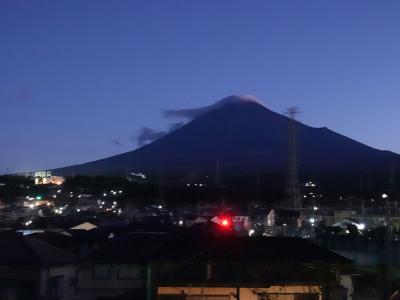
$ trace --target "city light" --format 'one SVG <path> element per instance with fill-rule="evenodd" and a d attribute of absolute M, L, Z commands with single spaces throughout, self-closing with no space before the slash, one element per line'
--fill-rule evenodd
<path fill-rule="evenodd" d="M 357 229 L 360 230 L 364 230 L 365 228 L 365 224 L 361 223 L 362 224 L 356 224 Z"/>

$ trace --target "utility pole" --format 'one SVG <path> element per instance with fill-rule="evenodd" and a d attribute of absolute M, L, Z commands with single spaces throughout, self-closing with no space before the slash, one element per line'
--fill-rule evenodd
<path fill-rule="evenodd" d="M 391 293 L 391 267 L 392 245 L 392 229 L 391 210 L 392 208 L 390 198 L 387 194 L 382 194 L 382 198 L 386 200 L 386 225 L 387 227 L 385 241 L 385 253 L 384 251 L 385 259 L 385 273 L 384 294 L 385 300 L 390 299 Z M 390 166 L 390 172 L 389 181 L 390 189 L 392 193 L 390 196 L 394 195 L 395 173 L 394 166 L 392 163 Z"/>
<path fill-rule="evenodd" d="M 217 160 L 215 167 L 215 171 L 214 184 L 216 188 L 219 188 L 220 186 L 220 160 Z"/>
<path fill-rule="evenodd" d="M 384 284 L 383 298 L 384 300 L 388 300 L 390 298 L 391 282 L 391 273 L 390 269 L 391 259 L 391 210 L 390 199 L 388 195 L 384 193 L 382 196 L 383 199 L 386 200 L 386 227 L 387 227 L 385 239 L 384 252 L 384 280 L 383 284 Z"/>
<path fill-rule="evenodd" d="M 258 171 L 255 175 L 255 201 L 258 202 L 260 197 L 260 175 Z"/>
<path fill-rule="evenodd" d="M 365 208 L 364 199 L 362 199 L 361 202 L 361 214 L 364 220 L 365 214 Z"/>
<path fill-rule="evenodd" d="M 158 196 L 159 200 L 158 198 L 159 203 L 157 204 L 161 204 L 165 210 L 165 203 L 166 205 L 165 196 L 165 183 L 164 170 L 161 170 L 159 174 L 158 191 L 159 192 Z"/>
<path fill-rule="evenodd" d="M 124 169 L 125 177 L 129 177 L 130 173 L 129 175 L 129 170 L 128 165 L 125 165 Z"/>
<path fill-rule="evenodd" d="M 285 205 L 290 209 L 301 210 L 302 206 L 299 188 L 299 184 L 297 164 L 297 124 L 296 117 L 299 113 L 298 108 L 294 107 L 289 107 L 286 112 L 290 119 L 289 121 L 288 136 L 288 166 L 286 187 L 285 194 Z"/>

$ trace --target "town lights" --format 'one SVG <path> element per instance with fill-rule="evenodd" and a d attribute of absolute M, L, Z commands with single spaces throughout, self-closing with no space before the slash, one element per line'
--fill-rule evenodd
<path fill-rule="evenodd" d="M 361 223 L 362 224 L 356 224 L 357 229 L 360 230 L 364 230 L 365 228 L 365 224 Z"/>

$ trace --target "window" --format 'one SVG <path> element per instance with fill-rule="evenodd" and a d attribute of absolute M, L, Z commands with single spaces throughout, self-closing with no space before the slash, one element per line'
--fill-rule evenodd
<path fill-rule="evenodd" d="M 319 300 L 319 294 L 317 293 L 313 293 L 311 294 L 296 294 L 294 298 L 294 300 Z"/>
<path fill-rule="evenodd" d="M 305 294 L 307 293 L 301 294 L 302 293 L 296 294 L 285 294 L 273 293 L 269 294 L 265 293 L 266 294 L 260 294 L 257 296 L 257 300 L 282 300 L 286 299 L 303 300 L 319 300 L 319 294 L 317 293 Z"/>
<path fill-rule="evenodd" d="M 186 300 L 230 300 L 230 296 L 228 295 L 187 295 L 186 298 Z"/>
<path fill-rule="evenodd" d="M 76 286 L 78 282 L 77 279 L 77 277 L 70 277 L 69 280 L 69 286 L 73 287 L 71 286 Z"/>
<path fill-rule="evenodd" d="M 158 295 L 157 300 L 185 300 L 185 295 L 181 294 L 174 295 L 172 294 L 166 294 L 162 295 Z"/>
<path fill-rule="evenodd" d="M 261 295 L 257 295 L 257 300 L 272 300 L 279 299 L 279 295 L 277 294 L 263 294 Z"/>
<path fill-rule="evenodd" d="M 192 295 L 178 294 L 172 295 L 174 294 L 171 294 L 167 295 L 158 295 L 157 300 L 230 300 L 230 296 L 228 295 Z"/>
<path fill-rule="evenodd" d="M 141 277 L 141 267 L 137 265 L 126 264 L 122 264 L 118 266 L 118 271 L 117 276 L 118 274 L 118 279 L 124 280 L 135 279 L 140 279 Z"/>
<path fill-rule="evenodd" d="M 111 279 L 111 265 L 105 264 L 94 264 L 93 267 L 93 279 L 97 280 L 101 280 L 101 279 L 105 280 L 107 279 Z"/>
<path fill-rule="evenodd" d="M 49 278 L 49 287 L 48 285 L 49 297 L 51 299 L 58 299 L 63 297 L 64 295 L 64 276 L 54 276 Z"/>

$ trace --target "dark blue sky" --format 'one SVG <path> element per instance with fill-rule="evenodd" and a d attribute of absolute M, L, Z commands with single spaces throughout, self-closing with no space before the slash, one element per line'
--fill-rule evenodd
<path fill-rule="evenodd" d="M 174 121 L 162 119 L 162 110 L 205 106 L 231 94 L 252 94 L 262 100 L 266 106 L 275 111 L 282 112 L 289 106 L 297 106 L 302 110 L 301 121 L 309 125 L 319 127 L 324 126 L 377 148 L 400 152 L 399 128 L 400 88 L 400 1 L 330 1 L 316 0 L 236 1 L 232 0 L 104 1 L 97 0 L 33 1 L 3 0 L 0 4 L 0 144 L 0 173 L 56 167 L 92 160 L 135 149 L 137 145 L 132 141 L 142 126 L 164 130 Z"/>

